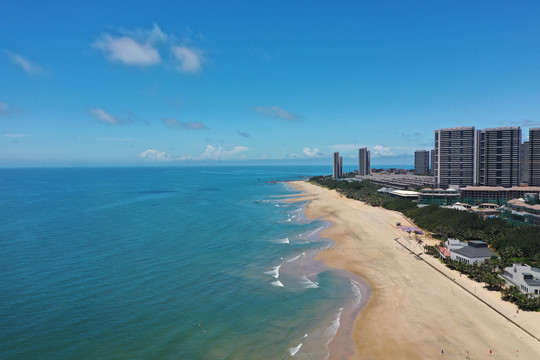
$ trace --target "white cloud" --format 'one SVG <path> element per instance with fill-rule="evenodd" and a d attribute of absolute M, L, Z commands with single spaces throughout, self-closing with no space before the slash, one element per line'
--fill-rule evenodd
<path fill-rule="evenodd" d="M 118 125 L 122 124 L 122 121 L 118 118 L 111 115 L 104 110 L 100 108 L 90 108 L 90 113 L 100 122 L 112 125 Z"/>
<path fill-rule="evenodd" d="M 236 146 L 230 150 L 226 150 L 222 147 L 215 147 L 208 144 L 204 152 L 198 156 L 194 156 L 190 155 L 184 156 L 179 160 L 224 160 L 241 159 L 246 158 L 242 155 L 239 154 L 249 150 L 246 146 Z"/>
<path fill-rule="evenodd" d="M 388 156 L 394 156 L 396 155 L 390 148 L 383 145 L 377 145 L 369 146 L 371 145 L 353 144 L 338 144 L 334 145 L 328 146 L 332 151 L 337 151 L 342 152 L 346 154 L 349 153 L 354 153 L 357 157 L 358 153 L 358 149 L 366 147 L 371 151 L 371 156 L 375 157 Z"/>
<path fill-rule="evenodd" d="M 289 121 L 297 121 L 301 118 L 299 116 L 293 113 L 287 111 L 275 105 L 270 107 L 266 107 L 260 106 L 254 107 L 254 110 L 258 112 L 272 117 L 281 119 Z"/>
<path fill-rule="evenodd" d="M 174 160 L 172 156 L 168 153 L 159 151 L 154 149 L 147 149 L 147 150 L 140 153 L 139 155 L 143 160 L 156 161 L 170 161 Z"/>
<path fill-rule="evenodd" d="M 27 74 L 32 75 L 44 74 L 45 72 L 40 66 L 34 63 L 21 55 L 4 50 L 4 52 L 8 57 L 11 62 L 19 67 L 24 70 Z"/>
<path fill-rule="evenodd" d="M 376 145 L 367 149 L 370 149 L 372 154 L 374 157 L 387 156 L 392 156 L 397 155 L 391 151 L 389 147 L 386 147 L 382 145 Z"/>
<path fill-rule="evenodd" d="M 103 51 L 110 60 L 122 62 L 127 65 L 147 66 L 157 64 L 161 62 L 161 58 L 158 50 L 149 43 L 141 43 L 128 36 L 114 37 L 105 33 L 98 41 L 94 43 L 95 47 Z"/>
<path fill-rule="evenodd" d="M 317 147 L 312 149 L 306 147 L 306 148 L 303 149 L 303 152 L 306 157 L 318 157 L 322 155 Z"/>
<path fill-rule="evenodd" d="M 187 46 L 173 46 L 171 49 L 174 57 L 179 63 L 177 68 L 182 72 L 187 73 L 197 73 L 201 70 L 201 66 L 203 59 L 202 53 L 199 49 L 186 47 Z"/>
<path fill-rule="evenodd" d="M 207 130 L 210 129 L 201 122 L 185 122 L 179 121 L 173 118 L 162 118 L 163 122 L 170 127 L 177 128 L 181 128 L 189 130 Z"/>
<path fill-rule="evenodd" d="M 103 52 L 109 60 L 133 66 L 153 66 L 163 63 L 163 59 L 171 58 L 170 66 L 175 68 L 184 73 L 189 73 L 193 74 L 201 71 L 204 58 L 202 50 L 194 46 L 188 46 L 179 42 L 174 34 L 168 34 L 162 31 L 158 25 L 154 24 L 151 29 L 119 30 L 117 35 L 107 33 L 102 35 L 93 43 L 93 47 Z"/>

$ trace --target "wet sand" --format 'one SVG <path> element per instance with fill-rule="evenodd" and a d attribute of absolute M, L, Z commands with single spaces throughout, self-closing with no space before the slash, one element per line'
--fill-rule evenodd
<path fill-rule="evenodd" d="M 299 181 L 288 184 L 305 193 L 294 200 L 299 201 L 310 201 L 305 210 L 306 216 L 311 219 L 322 218 L 333 225 L 321 232 L 321 236 L 332 239 L 335 243 L 333 247 L 319 253 L 316 257 L 329 266 L 351 272 L 361 277 L 368 284 L 372 291 L 369 302 L 356 317 L 353 335 L 355 348 L 347 347 L 347 340 L 337 336 L 330 346 L 331 359 L 431 359 L 435 358 L 458 359 L 540 359 L 540 341 L 533 336 L 540 338 L 540 313 L 516 312 L 516 306 L 501 300 L 499 293 L 486 291 L 481 284 L 472 281 L 447 268 L 436 259 L 423 253 L 415 238 L 395 226 L 397 222 L 407 223 L 401 214 L 383 209 L 372 207 L 361 202 L 341 197 L 337 193 L 306 182 Z M 431 243 L 429 238 L 421 238 L 426 243 Z"/>

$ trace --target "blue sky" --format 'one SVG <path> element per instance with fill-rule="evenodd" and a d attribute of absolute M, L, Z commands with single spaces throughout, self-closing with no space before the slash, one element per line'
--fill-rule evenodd
<path fill-rule="evenodd" d="M 138 165 L 149 164 L 329 164 L 333 150 L 342 152 L 345 164 L 355 164 L 358 147 L 368 146 L 372 153 L 372 165 L 411 164 L 414 149 L 432 149 L 434 129 L 457 126 L 493 127 L 522 125 L 524 139 L 530 126 L 540 126 L 540 3 L 536 1 L 507 2 L 503 1 L 184 1 L 175 5 L 168 1 L 98 1 L 90 2 L 2 0 L 0 8 L 0 166 Z"/>

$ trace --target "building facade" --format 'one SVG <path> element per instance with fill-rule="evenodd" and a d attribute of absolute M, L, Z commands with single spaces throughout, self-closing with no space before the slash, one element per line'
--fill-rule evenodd
<path fill-rule="evenodd" d="M 500 186 L 498 187 L 476 186 L 468 186 L 470 187 L 461 188 L 460 193 L 461 197 L 460 202 L 464 202 L 473 205 L 484 203 L 489 203 L 501 205 L 505 204 L 509 200 L 523 198 L 528 194 L 540 194 L 540 187 L 534 187 L 530 186 L 526 187 L 517 187 L 505 188 Z"/>
<path fill-rule="evenodd" d="M 513 266 L 505 268 L 505 272 L 501 276 L 507 281 L 519 288 L 522 293 L 529 294 L 533 296 L 540 296 L 540 269 L 536 268 L 523 264 L 513 264 Z"/>
<path fill-rule="evenodd" d="M 428 175 L 429 173 L 429 152 L 425 150 L 419 150 L 415 151 L 414 161 L 415 169 L 415 174 L 420 175 Z"/>
<path fill-rule="evenodd" d="M 370 165 L 370 151 L 365 147 L 359 149 L 359 160 L 358 175 L 370 175 L 371 170 Z"/>
<path fill-rule="evenodd" d="M 529 159 L 528 163 L 529 171 L 529 186 L 540 186 L 540 128 L 531 128 L 529 131 Z"/>
<path fill-rule="evenodd" d="M 475 184 L 477 165 L 476 151 L 477 145 L 477 134 L 474 127 L 458 127 L 454 128 L 446 128 L 435 131 L 435 170 L 434 174 L 437 186 L 447 188 L 451 185 L 466 186 L 471 186 Z"/>
<path fill-rule="evenodd" d="M 521 143 L 520 160 L 520 180 L 521 184 L 528 184 L 529 182 L 529 142 L 527 141 L 522 144 Z"/>
<path fill-rule="evenodd" d="M 333 155 L 333 177 L 334 179 L 338 179 L 342 178 L 342 165 L 343 161 L 341 155 L 340 157 L 339 152 L 334 152 Z"/>
<path fill-rule="evenodd" d="M 434 176 L 435 162 L 435 151 L 433 148 L 430 152 L 430 175 Z"/>
<path fill-rule="evenodd" d="M 496 256 L 496 254 L 488 248 L 487 242 L 477 241 L 470 241 L 465 244 L 467 245 L 455 249 L 450 251 L 451 255 L 450 258 L 467 264 L 481 263 L 486 260 Z"/>
<path fill-rule="evenodd" d="M 521 137 L 521 127 L 500 127 L 478 130 L 477 158 L 476 163 L 478 164 L 476 184 L 482 186 L 496 186 L 511 187 L 520 185 L 520 159 Z"/>

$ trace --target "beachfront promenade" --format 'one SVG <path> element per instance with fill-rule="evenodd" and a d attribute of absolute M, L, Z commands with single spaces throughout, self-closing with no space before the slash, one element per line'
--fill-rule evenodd
<path fill-rule="evenodd" d="M 319 257 L 330 266 L 350 271 L 362 277 L 372 289 L 372 297 L 357 319 L 354 334 L 356 358 L 365 359 L 430 359 L 434 358 L 463 359 L 530 359 L 540 358 L 540 313 L 516 311 L 516 306 L 501 300 L 499 293 L 486 290 L 479 284 L 444 266 L 438 259 L 422 254 L 422 249 L 413 237 L 395 226 L 397 222 L 405 222 L 401 214 L 367 205 L 357 201 L 341 197 L 337 193 L 306 182 L 293 182 L 293 186 L 306 193 L 297 200 L 311 200 L 305 211 L 309 218 L 322 218 L 334 224 L 320 235 L 335 240 L 334 247 L 321 253 Z M 340 358 L 340 348 L 330 345 L 332 358 Z M 437 242 L 428 238 L 423 239 L 424 243 Z"/>

